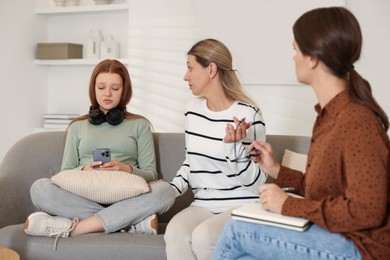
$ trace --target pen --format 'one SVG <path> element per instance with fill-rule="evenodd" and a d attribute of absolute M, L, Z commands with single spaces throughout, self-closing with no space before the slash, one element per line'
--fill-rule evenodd
<path fill-rule="evenodd" d="M 256 156 L 260 155 L 260 152 L 258 150 L 254 149 L 247 155 L 250 157 Z"/>
<path fill-rule="evenodd" d="M 295 190 L 294 187 L 285 187 L 280 189 L 282 189 L 282 190 L 286 192 L 290 191 L 294 191 Z"/>

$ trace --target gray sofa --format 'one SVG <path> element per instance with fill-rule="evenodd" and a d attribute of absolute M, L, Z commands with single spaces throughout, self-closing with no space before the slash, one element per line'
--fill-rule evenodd
<path fill-rule="evenodd" d="M 41 132 L 25 137 L 12 146 L 4 158 L 0 166 L 0 246 L 11 248 L 20 254 L 21 259 L 31 260 L 36 259 L 111 259 L 131 259 L 150 260 L 166 259 L 165 246 L 162 234 L 156 235 L 147 235 L 123 233 L 118 232 L 112 234 L 96 233 L 60 239 L 57 251 L 53 251 L 54 238 L 27 236 L 23 230 L 23 224 L 29 214 L 35 211 L 30 199 L 29 190 L 32 183 L 36 180 L 43 177 L 50 177 L 59 171 L 62 157 L 64 142 L 64 132 Z M 158 170 L 160 177 L 167 181 L 172 180 L 184 159 L 184 133 L 154 133 L 155 147 L 157 155 Z M 306 153 L 310 142 L 310 137 L 268 135 L 266 140 L 273 145 L 274 153 L 281 160 L 285 148 L 301 153 Z M 173 215 L 191 203 L 192 199 L 192 193 L 188 192 L 183 196 L 177 199 L 173 207 L 167 212 L 159 217 L 160 225 L 163 233 L 166 225 Z"/>

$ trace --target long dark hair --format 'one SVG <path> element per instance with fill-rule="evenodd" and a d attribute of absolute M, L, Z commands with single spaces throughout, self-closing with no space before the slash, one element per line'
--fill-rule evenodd
<path fill-rule="evenodd" d="M 137 114 L 126 112 L 126 105 L 130 102 L 132 95 L 132 85 L 128 71 L 126 67 L 120 62 L 116 60 L 105 59 L 96 65 L 91 75 L 89 86 L 89 94 L 91 105 L 91 109 L 99 109 L 99 105 L 96 98 L 95 85 L 97 76 L 101 73 L 113 73 L 117 74 L 122 78 L 123 84 L 123 90 L 122 94 L 121 99 L 117 107 L 125 111 L 124 117 L 127 119 L 136 118 L 145 118 L 142 116 Z M 79 117 L 73 120 L 70 124 L 71 124 L 77 121 L 88 119 L 89 113 Z"/>
<path fill-rule="evenodd" d="M 369 82 L 362 77 L 354 68 L 354 64 L 360 57 L 362 45 L 362 35 L 359 23 L 353 14 L 345 8 L 341 7 L 328 7 L 322 8 L 314 9 L 305 13 L 297 20 L 293 26 L 293 32 L 295 40 L 303 54 L 319 59 L 327 66 L 334 75 L 340 78 L 346 79 L 348 83 L 348 93 L 355 101 L 369 107 L 377 116 L 384 129 L 387 131 L 389 127 L 389 121 L 387 115 L 379 105 L 373 96 Z"/>

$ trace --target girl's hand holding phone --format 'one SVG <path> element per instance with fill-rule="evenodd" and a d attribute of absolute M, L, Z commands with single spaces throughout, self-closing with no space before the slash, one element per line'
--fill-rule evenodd
<path fill-rule="evenodd" d="M 114 160 L 115 161 L 112 161 L 102 164 L 96 168 L 94 169 L 97 170 L 116 171 L 122 171 L 130 173 L 133 173 L 133 167 Z"/>
<path fill-rule="evenodd" d="M 117 171 L 122 171 L 126 172 L 131 173 L 133 172 L 133 168 L 132 166 L 126 165 L 118 161 L 111 161 L 111 150 L 108 148 L 95 148 L 93 151 L 93 162 L 90 164 L 83 167 L 83 170 L 96 170 Z"/>

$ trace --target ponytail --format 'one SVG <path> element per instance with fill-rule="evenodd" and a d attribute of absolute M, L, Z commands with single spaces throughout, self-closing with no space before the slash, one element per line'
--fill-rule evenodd
<path fill-rule="evenodd" d="M 375 114 L 378 118 L 386 132 L 389 128 L 389 121 L 388 117 L 384 111 L 379 105 L 375 99 L 372 94 L 371 87 L 368 81 L 363 78 L 357 71 L 352 68 L 349 72 L 349 85 L 348 90 L 349 94 L 353 99 L 362 104 L 370 108 Z"/>
<path fill-rule="evenodd" d="M 373 97 L 370 84 L 355 70 L 353 65 L 360 57 L 362 46 L 362 35 L 359 23 L 354 15 L 347 9 L 343 7 L 325 7 L 311 10 L 305 13 L 297 19 L 293 26 L 293 30 L 294 38 L 298 45 L 301 52 L 305 55 L 317 58 L 322 61 L 331 72 L 339 78 L 344 79 L 349 82 L 348 91 L 350 97 L 357 102 L 366 106 L 374 112 L 386 132 L 389 128 L 389 120 L 386 114 Z"/>

